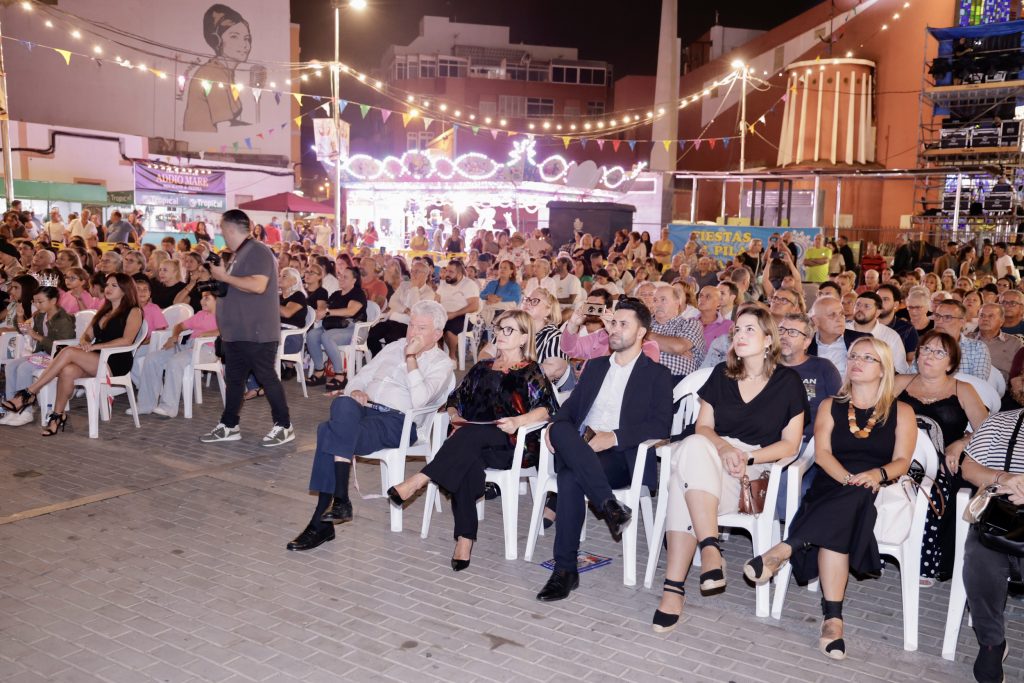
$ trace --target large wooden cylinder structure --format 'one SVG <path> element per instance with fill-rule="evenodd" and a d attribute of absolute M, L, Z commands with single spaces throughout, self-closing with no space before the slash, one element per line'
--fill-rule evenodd
<path fill-rule="evenodd" d="M 787 69 L 787 92 L 777 161 L 779 166 L 820 166 L 826 164 L 849 166 L 870 164 L 875 161 L 874 90 L 875 62 L 860 59 L 838 58 L 793 63 Z"/>

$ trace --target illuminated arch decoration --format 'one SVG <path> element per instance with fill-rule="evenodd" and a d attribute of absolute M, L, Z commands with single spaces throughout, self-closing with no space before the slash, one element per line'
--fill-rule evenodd
<path fill-rule="evenodd" d="M 416 151 L 405 152 L 401 157 L 389 156 L 379 160 L 364 154 L 355 154 L 343 162 L 342 170 L 348 181 L 378 181 L 387 180 L 410 181 L 488 181 L 517 184 L 531 177 L 550 184 L 565 184 L 566 179 L 577 164 L 557 154 L 538 161 L 534 139 L 515 140 L 507 162 L 498 162 L 479 152 L 469 152 L 451 160 Z M 599 189 L 615 190 L 638 176 L 646 166 L 642 161 L 627 169 L 621 166 L 600 166 Z"/>

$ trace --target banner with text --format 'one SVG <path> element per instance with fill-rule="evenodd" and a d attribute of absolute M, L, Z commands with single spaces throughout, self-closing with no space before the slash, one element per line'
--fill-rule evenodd
<path fill-rule="evenodd" d="M 135 188 L 137 192 L 144 191 L 167 192 L 182 194 L 205 195 L 226 195 L 225 173 L 220 171 L 190 172 L 183 172 L 160 165 L 152 165 L 144 163 L 135 163 Z"/>
<path fill-rule="evenodd" d="M 770 246 L 769 239 L 774 234 L 781 235 L 786 232 L 792 233 L 791 243 L 796 244 L 799 254 L 798 262 L 802 260 L 804 252 L 812 244 L 814 236 L 820 232 L 821 228 L 788 228 L 745 226 L 702 225 L 671 223 L 669 227 L 669 238 L 673 244 L 673 252 L 682 251 L 691 237 L 707 248 L 708 255 L 724 264 L 730 263 L 739 253 L 746 249 L 751 239 L 761 239 L 765 249 Z"/>

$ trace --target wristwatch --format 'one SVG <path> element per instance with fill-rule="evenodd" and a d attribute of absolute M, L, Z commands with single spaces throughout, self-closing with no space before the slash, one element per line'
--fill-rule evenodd
<path fill-rule="evenodd" d="M 746 462 L 747 467 L 752 466 L 756 464 L 756 462 L 754 456 L 749 456 Z"/>

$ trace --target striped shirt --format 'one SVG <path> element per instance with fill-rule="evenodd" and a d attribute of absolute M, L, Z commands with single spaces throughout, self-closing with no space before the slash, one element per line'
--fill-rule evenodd
<path fill-rule="evenodd" d="M 537 355 L 537 362 L 542 363 L 549 358 L 554 357 L 558 357 L 568 359 L 568 357 L 561 349 L 561 329 L 553 325 L 549 324 L 540 329 L 535 335 L 535 343 Z"/>
<path fill-rule="evenodd" d="M 994 469 L 1017 473 L 1024 473 L 1024 428 L 1019 434 L 1008 464 L 1007 455 L 1010 440 L 1019 420 L 1024 416 L 1024 409 L 996 413 L 990 416 L 972 437 L 965 450 L 966 454 L 981 465 Z"/>

